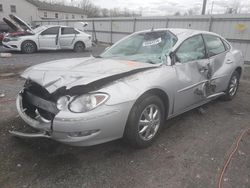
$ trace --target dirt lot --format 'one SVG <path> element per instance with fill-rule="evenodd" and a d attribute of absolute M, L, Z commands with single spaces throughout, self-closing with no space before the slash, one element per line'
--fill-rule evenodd
<path fill-rule="evenodd" d="M 42 187 L 46 188 L 59 187 L 153 187 L 180 188 L 209 188 L 216 187 L 217 180 L 221 169 L 235 139 L 245 128 L 250 127 L 250 78 L 245 76 L 235 99 L 229 103 L 218 100 L 212 102 L 204 106 L 205 113 L 201 114 L 197 110 L 193 110 L 166 122 L 165 128 L 157 141 L 149 148 L 141 150 L 134 150 L 118 140 L 113 142 L 91 147 L 71 147 L 45 139 L 38 139 L 26 140 L 14 138 L 9 135 L 8 130 L 26 125 L 17 115 L 14 99 L 24 82 L 18 76 L 11 77 L 0 77 L 0 92 L 5 93 L 5 97 L 0 98 L 0 188 L 31 187 Z M 223 182 L 223 188 L 250 188 L 250 135 L 246 135 L 240 145 L 239 149 L 226 172 Z M 77 54 L 70 52 L 44 52 L 31 55 L 14 54 L 13 58 L 5 59 L 0 59 L 0 66 L 4 67 L 13 63 L 13 67 L 21 65 L 29 65 L 40 62 L 55 59 L 89 55 L 90 51 L 83 54 Z M 246 74 L 250 76 L 250 67 L 246 68 Z M 96 47 L 93 51 L 101 51 L 102 47 Z"/>

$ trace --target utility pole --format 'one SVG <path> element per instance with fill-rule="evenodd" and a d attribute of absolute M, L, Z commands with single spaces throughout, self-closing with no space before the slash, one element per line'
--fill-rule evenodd
<path fill-rule="evenodd" d="M 206 9 L 207 0 L 203 0 L 202 13 L 202 15 L 205 15 Z"/>
<path fill-rule="evenodd" d="M 212 1 L 211 12 L 212 15 L 213 13 L 214 1 Z"/>

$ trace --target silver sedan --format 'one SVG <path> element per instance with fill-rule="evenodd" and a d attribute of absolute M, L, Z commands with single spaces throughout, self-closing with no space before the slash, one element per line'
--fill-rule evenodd
<path fill-rule="evenodd" d="M 182 29 L 157 29 L 137 32 L 122 39 L 97 57 L 70 59 L 54 61 L 34 66 L 26 70 L 21 76 L 27 80 L 24 87 L 17 97 L 17 109 L 22 119 L 32 127 L 36 129 L 38 133 L 26 133 L 11 131 L 13 135 L 21 137 L 44 137 L 53 139 L 63 143 L 78 146 L 88 146 L 122 138 L 134 147 L 140 148 L 149 146 L 159 134 L 166 120 L 192 109 L 200 106 L 216 98 L 220 97 L 225 100 L 231 100 L 236 95 L 243 69 L 244 60 L 241 52 L 231 46 L 227 40 L 214 33 L 202 31 Z"/>

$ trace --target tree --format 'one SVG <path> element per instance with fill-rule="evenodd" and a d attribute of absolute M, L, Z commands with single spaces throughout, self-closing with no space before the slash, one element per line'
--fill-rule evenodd
<path fill-rule="evenodd" d="M 181 15 L 179 11 L 177 12 L 176 13 L 175 11 L 174 16 L 180 16 Z"/>

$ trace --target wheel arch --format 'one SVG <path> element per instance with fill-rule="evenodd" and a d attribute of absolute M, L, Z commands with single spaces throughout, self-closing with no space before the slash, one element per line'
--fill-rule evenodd
<path fill-rule="evenodd" d="M 241 78 L 242 72 L 242 67 L 238 67 L 234 70 L 237 71 L 239 74 L 240 79 Z"/>
<path fill-rule="evenodd" d="M 152 88 L 154 89 L 150 89 L 145 92 L 142 94 L 140 96 L 136 101 L 134 105 L 145 95 L 148 94 L 153 94 L 159 97 L 162 101 L 164 105 L 165 109 L 165 119 L 167 119 L 169 114 L 169 97 L 167 93 L 161 89 L 157 88 Z"/>
<path fill-rule="evenodd" d="M 80 43 L 84 44 L 84 45 L 86 49 L 86 45 L 84 41 L 80 40 L 76 40 L 74 43 L 73 47 L 76 47 L 74 46 L 78 43 Z"/>
<path fill-rule="evenodd" d="M 21 43 L 21 47 L 22 49 L 22 44 L 23 46 L 24 42 L 31 42 L 35 44 L 36 48 L 36 50 L 38 50 L 38 46 L 37 42 L 31 39 L 24 39 Z"/>

